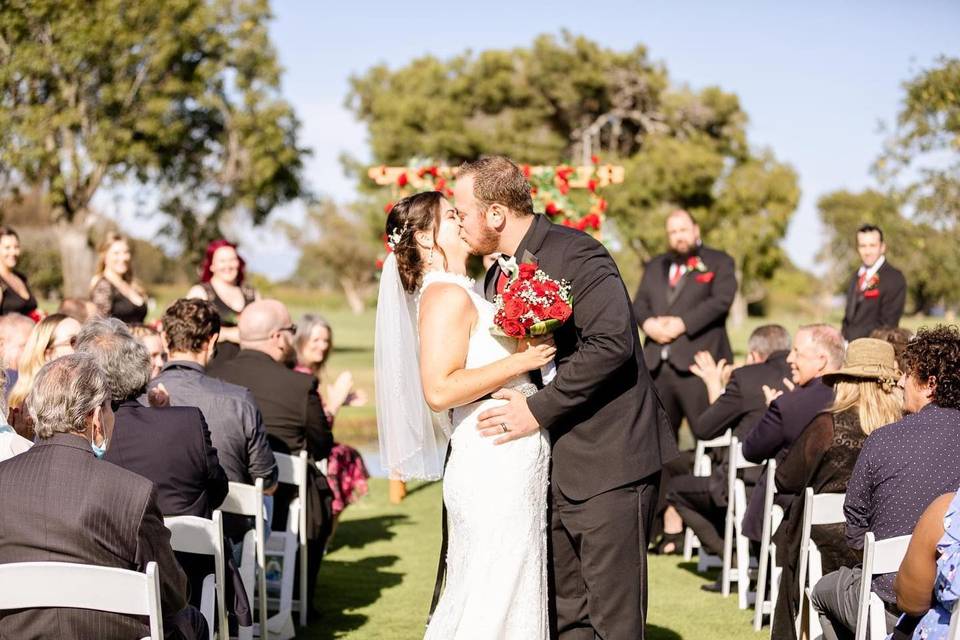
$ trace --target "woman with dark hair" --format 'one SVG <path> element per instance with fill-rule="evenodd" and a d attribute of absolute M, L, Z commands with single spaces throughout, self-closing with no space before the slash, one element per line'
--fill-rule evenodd
<path fill-rule="evenodd" d="M 116 232 L 109 232 L 100 246 L 96 274 L 91 282 L 90 297 L 102 317 L 114 317 L 128 324 L 142 323 L 146 317 L 148 309 L 146 292 L 143 286 L 134 278 L 131 247 L 128 237 Z"/>
<path fill-rule="evenodd" d="M 355 389 L 352 374 L 346 371 L 342 372 L 333 383 L 324 385 L 324 368 L 333 345 L 333 333 L 330 324 L 320 315 L 306 313 L 297 325 L 294 343 L 297 352 L 298 364 L 295 370 L 312 375 L 318 379 L 318 393 L 329 423 L 332 429 L 337 414 L 342 407 L 366 405 L 366 394 L 361 390 Z M 356 449 L 341 443 L 335 443 L 328 459 L 327 476 L 333 496 L 334 529 L 329 539 L 333 537 L 339 515 L 348 505 L 353 503 L 368 492 L 367 481 L 369 475 L 360 454 Z"/>
<path fill-rule="evenodd" d="M 26 276 L 16 269 L 21 253 L 19 236 L 15 230 L 7 226 L 0 226 L 0 315 L 11 313 L 17 313 L 28 316 L 36 321 L 40 319 L 37 310 L 37 302 L 29 287 Z"/>
<path fill-rule="evenodd" d="M 200 282 L 189 290 L 186 297 L 206 300 L 214 304 L 221 318 L 221 329 L 215 359 L 230 359 L 239 351 L 239 332 L 237 328 L 237 319 L 246 306 L 261 297 L 254 288 L 245 284 L 245 261 L 239 256 L 236 245 L 224 239 L 211 241 L 206 248 L 201 268 Z"/>

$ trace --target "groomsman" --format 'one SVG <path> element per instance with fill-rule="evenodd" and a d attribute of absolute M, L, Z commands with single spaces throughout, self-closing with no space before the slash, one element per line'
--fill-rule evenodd
<path fill-rule="evenodd" d="M 732 351 L 725 327 L 725 323 L 737 289 L 734 261 L 727 253 L 701 245 L 699 228 L 691 214 L 683 210 L 676 210 L 669 215 L 665 224 L 670 251 L 653 258 L 646 266 L 634 303 L 637 320 L 645 334 L 644 357 L 675 432 L 679 430 L 682 419 L 686 417 L 693 427 L 708 405 L 707 391 L 700 380 L 689 371 L 696 353 L 707 350 L 715 360 L 732 361 Z"/>
<path fill-rule="evenodd" d="M 897 328 L 904 310 L 906 294 L 906 282 L 902 273 L 887 262 L 884 255 L 886 249 L 882 230 L 873 224 L 865 224 L 857 230 L 857 249 L 862 261 L 860 268 L 852 275 L 847 292 L 845 312 L 842 324 L 842 335 L 848 341 L 868 336 L 877 328 Z"/>

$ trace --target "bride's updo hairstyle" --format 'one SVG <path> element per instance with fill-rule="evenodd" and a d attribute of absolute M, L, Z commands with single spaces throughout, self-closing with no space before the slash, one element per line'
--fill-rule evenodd
<path fill-rule="evenodd" d="M 414 293 L 420 285 L 426 264 L 421 255 L 415 236 L 417 232 L 432 231 L 434 251 L 446 266 L 446 258 L 441 247 L 437 243 L 437 236 L 441 213 L 442 194 L 436 190 L 418 193 L 404 198 L 393 205 L 387 217 L 386 228 L 387 241 L 396 257 L 399 275 L 404 289 L 409 293 Z"/>

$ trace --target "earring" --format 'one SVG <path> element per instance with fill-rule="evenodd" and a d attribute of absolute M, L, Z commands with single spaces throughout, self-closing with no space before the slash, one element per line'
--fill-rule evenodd
<path fill-rule="evenodd" d="M 428 266 L 432 266 L 434 252 L 433 254 L 433 248 L 431 248 L 428 257 Z"/>

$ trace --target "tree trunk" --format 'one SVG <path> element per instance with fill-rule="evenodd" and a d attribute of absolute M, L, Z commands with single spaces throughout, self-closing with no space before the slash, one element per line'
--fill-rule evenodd
<path fill-rule="evenodd" d="M 736 269 L 736 277 L 738 284 L 738 288 L 733 301 L 730 314 L 730 319 L 734 327 L 742 327 L 747 317 L 747 300 L 743 294 L 742 281 L 742 270 Z"/>
<path fill-rule="evenodd" d="M 347 303 L 353 313 L 359 315 L 363 313 L 365 309 L 365 304 L 363 298 L 355 284 L 346 278 L 341 278 L 340 283 L 345 295 Z"/>
<path fill-rule="evenodd" d="M 63 297 L 77 297 L 86 298 L 89 294 L 89 286 L 94 270 L 94 253 L 88 242 L 86 227 L 79 221 L 85 217 L 78 215 L 73 223 L 61 222 L 55 228 L 58 235 L 64 283 L 63 288 Z"/>

